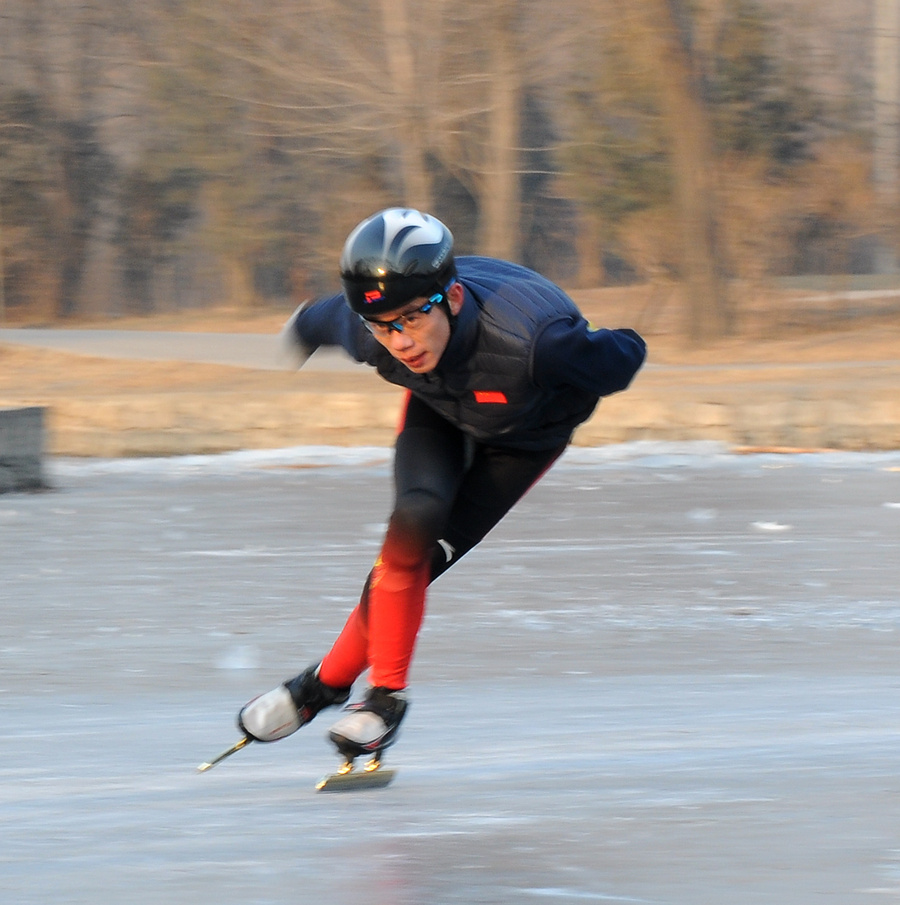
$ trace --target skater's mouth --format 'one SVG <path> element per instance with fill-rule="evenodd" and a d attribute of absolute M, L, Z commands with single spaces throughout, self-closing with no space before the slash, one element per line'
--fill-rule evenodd
<path fill-rule="evenodd" d="M 422 367 L 426 362 L 428 356 L 428 352 L 422 352 L 417 355 L 407 358 L 402 359 L 402 363 L 411 370 L 415 370 Z"/>

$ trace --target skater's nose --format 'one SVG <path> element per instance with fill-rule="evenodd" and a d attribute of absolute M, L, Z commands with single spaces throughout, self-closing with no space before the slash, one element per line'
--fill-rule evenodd
<path fill-rule="evenodd" d="M 415 344 L 415 340 L 406 332 L 391 331 L 389 338 L 390 349 L 397 351 L 405 351 L 409 349 Z"/>

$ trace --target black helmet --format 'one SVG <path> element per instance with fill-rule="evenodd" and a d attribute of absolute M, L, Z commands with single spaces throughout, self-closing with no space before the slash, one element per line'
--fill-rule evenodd
<path fill-rule="evenodd" d="M 413 209 L 391 208 L 372 215 L 357 226 L 346 239 L 340 262 L 341 276 L 345 298 L 351 309 L 362 316 L 368 317 L 395 310 L 412 299 L 428 296 L 435 292 L 443 292 L 456 273 L 453 255 L 453 237 L 445 225 L 436 218 Z"/>

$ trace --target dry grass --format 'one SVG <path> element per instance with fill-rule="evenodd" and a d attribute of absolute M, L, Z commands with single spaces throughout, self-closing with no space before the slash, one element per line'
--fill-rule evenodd
<path fill-rule="evenodd" d="M 752 315 L 752 325 L 740 334 L 703 349 L 689 348 L 675 330 L 680 316 L 677 299 L 660 290 L 655 301 L 648 287 L 573 292 L 583 311 L 594 325 L 635 326 L 647 337 L 651 361 L 657 364 L 718 366 L 728 371 L 742 371 L 741 365 L 780 365 L 787 369 L 798 364 L 820 363 L 879 362 L 900 359 L 900 314 L 889 308 L 845 319 L 840 311 L 785 314 L 789 304 L 782 300 L 779 316 L 770 315 L 771 330 L 766 330 L 767 315 L 760 306 Z M 265 392 L 296 389 L 303 374 L 268 372 L 205 364 L 134 361 L 100 358 L 15 346 L 0 347 L 0 398 L 6 402 L 51 401 L 56 396 L 89 396 L 143 392 L 205 392 L 213 395 L 237 391 Z M 246 311 L 212 309 L 108 320 L 86 320 L 67 325 L 74 329 L 102 329 L 277 334 L 287 316 L 285 310 L 257 309 Z M 357 375 L 319 375 L 317 380 L 337 389 L 354 388 L 360 384 Z"/>
<path fill-rule="evenodd" d="M 54 413 L 55 449 L 90 455 L 142 454 L 322 442 L 344 445 L 390 442 L 394 416 L 382 416 L 379 427 L 362 428 L 358 422 L 370 420 L 369 413 L 391 408 L 398 392 L 366 369 L 344 373 L 316 371 L 276 372 L 195 363 L 134 361 L 101 358 L 9 345 L 0 347 L 0 405 L 44 405 Z M 572 293 L 593 324 L 638 326 L 648 341 L 652 367 L 645 369 L 625 399 L 604 406 L 604 419 L 622 405 L 671 411 L 692 401 L 722 407 L 798 399 L 806 406 L 817 400 L 844 400 L 847 406 L 894 399 L 900 379 L 900 318 L 890 306 L 875 307 L 849 318 L 845 310 L 813 310 L 758 303 L 743 333 L 703 349 L 687 348 L 674 329 L 680 316 L 675 295 L 654 298 L 647 288 Z M 101 322 L 83 322 L 70 327 L 168 331 L 277 333 L 287 316 L 285 311 L 264 310 L 244 311 L 210 310 Z M 181 436 L 195 431 L 201 439 L 179 440 L 170 448 L 160 436 L 157 421 L 177 420 Z M 203 435 L 208 421 L 219 434 L 241 422 L 238 410 L 244 410 L 243 427 L 227 438 L 212 440 Z M 65 438 L 99 429 L 107 430 L 102 450 L 88 439 L 75 441 Z M 139 447 L 119 444 L 128 430 L 148 433 Z M 313 430 L 312 421 L 328 408 L 336 414 L 328 426 Z M 348 398 L 369 400 L 365 416 L 350 413 Z M 144 428 L 137 413 L 148 409 L 171 414 L 150 418 Z"/>

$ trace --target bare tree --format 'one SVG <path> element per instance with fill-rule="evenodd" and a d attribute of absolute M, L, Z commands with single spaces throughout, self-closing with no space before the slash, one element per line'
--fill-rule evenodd
<path fill-rule="evenodd" d="M 432 183 L 436 165 L 443 168 L 467 188 L 477 205 L 481 221 L 481 246 L 486 253 L 516 258 L 520 242 L 521 122 L 525 74 L 533 58 L 522 44 L 526 6 L 521 0 L 503 0 L 487 5 L 470 0 L 452 5 L 443 0 L 424 0 L 416 4 L 413 29 L 409 0 L 359 0 L 350 19 L 345 6 L 332 0 L 307 3 L 301 19 L 285 0 L 270 4 L 264 22 L 259 21 L 257 6 L 241 0 L 197 0 L 194 7 L 216 35 L 216 51 L 255 71 L 266 84 L 270 98 L 253 113 L 270 126 L 312 140 L 303 153 L 327 153 L 358 173 L 368 168 L 370 198 L 428 208 L 439 206 Z M 359 21 L 367 22 L 364 34 L 358 30 Z"/>
<path fill-rule="evenodd" d="M 62 314 L 78 308 L 85 297 L 84 270 L 101 241 L 105 261 L 130 254 L 133 289 L 152 308 L 179 260 L 191 259 L 211 300 L 222 296 L 207 274 L 220 273 L 233 302 L 255 300 L 267 268 L 290 267 L 296 286 L 333 285 L 335 253 L 351 225 L 379 206 L 404 203 L 433 210 L 456 225 L 461 246 L 516 260 L 522 256 L 523 234 L 536 235 L 534 194 L 554 186 L 555 231 L 546 245 L 582 259 L 582 277 L 596 283 L 608 251 L 669 269 L 671 235 L 650 241 L 668 222 L 682 245 L 671 270 L 688 282 L 691 307 L 685 330 L 700 341 L 729 331 L 733 315 L 723 276 L 743 216 L 765 223 L 764 207 L 751 204 L 755 179 L 770 178 L 765 167 L 721 155 L 722 117 L 709 99 L 711 60 L 720 63 L 727 18 L 748 6 L 779 6 L 779 0 L 641 0 L 567 0 L 551 5 L 535 0 L 438 0 L 270 1 L 263 10 L 256 0 L 156 0 L 124 5 L 108 0 L 4 0 L 0 17 L 0 60 L 9 83 L 46 100 L 40 111 L 50 178 L 33 181 L 47 210 L 46 229 L 29 233 L 45 250 L 40 258 L 54 262 L 55 308 Z M 3 222 L 8 273 L 31 249 L 6 195 Z M 796 237 L 790 185 L 786 169 L 777 196 L 778 236 Z M 866 64 L 846 67 L 831 83 L 847 93 L 844 106 L 865 87 Z M 874 0 L 786 0 L 791 9 L 827 6 L 834 16 L 847 5 L 868 10 Z M 753 243 L 754 272 L 763 275 L 773 243 Z M 821 29 L 807 43 L 839 56 L 840 50 Z M 776 36 L 780 47 L 800 25 L 788 18 Z M 731 167 L 740 174 L 746 195 L 731 193 Z M 727 121 L 744 128 L 746 109 Z M 871 111 L 854 120 L 859 128 L 871 124 Z M 654 228 L 639 236 L 641 214 Z"/>
<path fill-rule="evenodd" d="M 517 36 L 519 28 L 519 4 L 514 0 L 495 0 L 483 8 L 488 9 L 487 36 L 489 41 L 491 78 L 488 102 L 488 139 L 485 150 L 486 162 L 482 197 L 484 221 L 482 232 L 485 253 L 502 258 L 518 258 L 520 234 L 518 227 L 520 216 L 520 146 L 523 84 L 522 55 Z"/>
<path fill-rule="evenodd" d="M 55 310 L 60 317 L 69 317 L 79 310 L 80 292 L 87 264 L 89 243 L 98 217 L 99 203 L 110 176 L 110 160 L 103 152 L 97 133 L 101 115 L 97 64 L 107 32 L 102 3 L 65 4 L 56 0 L 10 1 L 5 10 L 4 26 L 16 39 L 15 47 L 8 47 L 7 70 L 20 86 L 33 92 L 46 111 L 42 121 L 55 151 L 52 172 L 47 174 L 46 201 L 53 207 L 52 238 L 54 249 L 46 261 L 55 268 Z"/>
<path fill-rule="evenodd" d="M 692 14 L 681 0 L 647 0 L 637 7 L 645 16 L 646 51 L 654 60 L 659 79 L 661 107 L 671 141 L 676 204 L 682 238 L 681 262 L 687 297 L 685 333 L 694 342 L 704 342 L 728 334 L 734 326 L 721 259 L 722 249 L 718 234 L 717 171 L 710 115 L 704 99 L 704 62 L 700 48 L 692 43 Z M 704 15 L 715 14 L 714 5 Z"/>
<path fill-rule="evenodd" d="M 390 83 L 397 126 L 398 149 L 401 162 L 400 173 L 403 184 L 402 196 L 410 206 L 426 210 L 432 209 L 432 193 L 426 160 L 428 149 L 428 111 L 417 91 L 421 63 L 416 59 L 414 35 L 409 22 L 408 0 L 380 0 L 386 54 L 390 75 Z"/>

